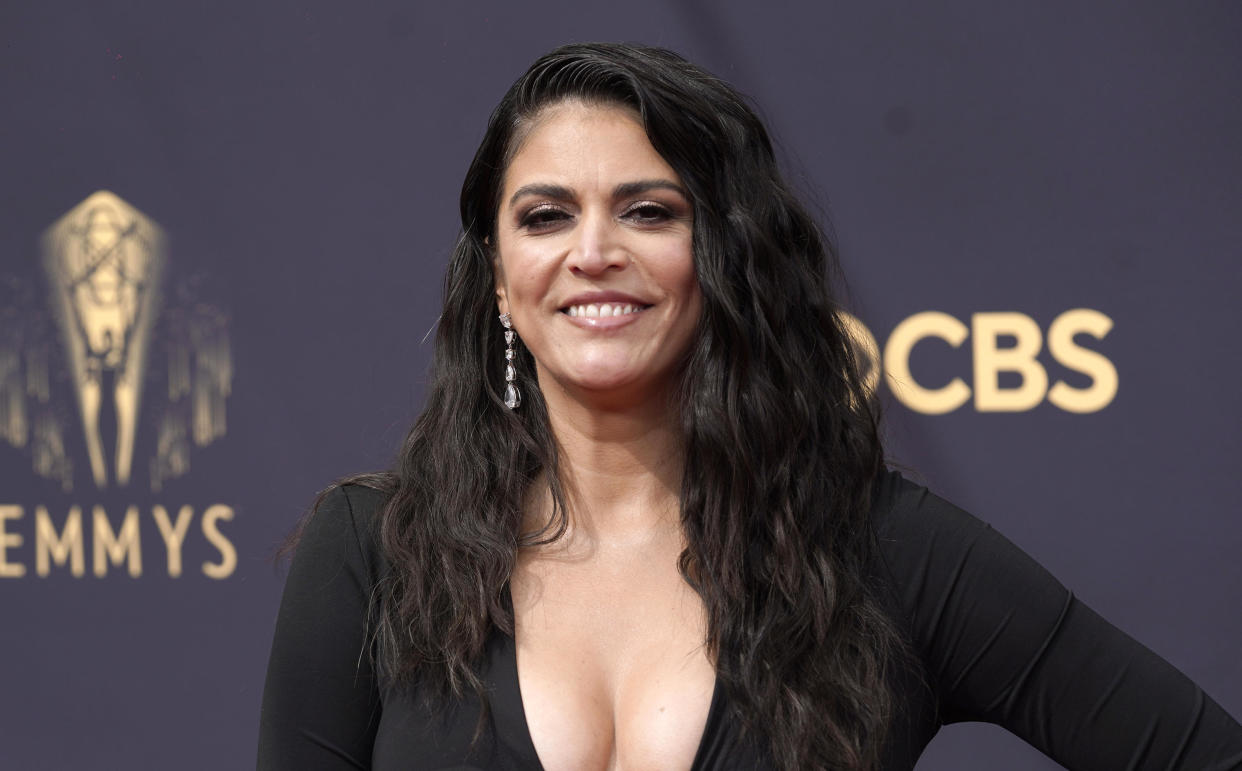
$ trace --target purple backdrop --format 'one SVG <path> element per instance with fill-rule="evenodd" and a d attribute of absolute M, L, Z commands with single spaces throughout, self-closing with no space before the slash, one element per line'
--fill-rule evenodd
<path fill-rule="evenodd" d="M 0 765 L 11 769 L 252 767 L 263 676 L 281 582 L 268 557 L 318 490 L 339 474 L 384 466 L 419 407 L 442 268 L 455 237 L 457 188 L 494 102 L 533 57 L 564 41 L 636 40 L 675 48 L 754 95 L 801 190 L 835 222 L 857 317 L 924 391 L 900 399 L 884 384 L 890 452 L 937 491 L 989 521 L 1045 564 L 1083 599 L 1202 683 L 1234 716 L 1242 714 L 1242 561 L 1239 328 L 1242 101 L 1242 7 L 1230 3 L 1000 6 L 986 3 L 633 3 L 607 9 L 582 3 L 352 4 L 310 0 L 267 3 L 86 2 L 0 6 L 0 679 Z M 964 725 L 942 731 L 919 768 L 1044 769 L 1056 766 L 996 728 Z M 1107 334 L 1057 319 L 1073 308 L 1109 321 Z M 114 438 L 133 425 L 129 483 Z M 99 435 L 105 485 L 98 484 L 87 442 Z M 895 329 L 914 333 L 908 356 L 890 341 Z M 142 390 L 117 396 L 128 366 Z M 1037 357 L 993 351 L 1042 343 Z M 998 319 L 1015 333 L 985 333 Z"/>

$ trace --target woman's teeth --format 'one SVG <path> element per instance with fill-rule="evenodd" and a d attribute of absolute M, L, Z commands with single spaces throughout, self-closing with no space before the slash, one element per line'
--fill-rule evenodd
<path fill-rule="evenodd" d="M 628 304 L 590 304 L 586 305 L 569 306 L 566 311 L 570 316 L 596 318 L 620 316 L 637 312 L 647 306 Z"/>

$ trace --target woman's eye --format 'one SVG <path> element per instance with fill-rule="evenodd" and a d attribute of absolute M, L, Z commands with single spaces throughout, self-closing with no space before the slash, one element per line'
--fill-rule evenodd
<path fill-rule="evenodd" d="M 524 214 L 519 223 L 520 227 L 535 231 L 544 230 L 554 226 L 569 216 L 565 211 L 552 207 L 538 207 Z"/>
<path fill-rule="evenodd" d="M 672 217 L 672 213 L 662 205 L 649 202 L 645 202 L 633 206 L 625 212 L 625 217 L 642 224 L 656 224 L 665 222 Z"/>

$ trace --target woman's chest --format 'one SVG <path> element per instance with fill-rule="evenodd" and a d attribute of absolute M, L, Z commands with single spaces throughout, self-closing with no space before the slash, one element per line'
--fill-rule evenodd
<path fill-rule="evenodd" d="M 701 600 L 677 572 L 675 555 L 649 555 L 627 562 L 602 565 L 530 561 L 520 566 L 511 585 L 516 627 L 516 674 L 530 736 L 544 769 L 689 769 L 698 752 L 716 685 L 716 674 L 705 648 L 706 619 Z"/>
<path fill-rule="evenodd" d="M 459 698 L 426 702 L 424 693 L 415 688 L 393 688 L 383 693 L 371 766 L 378 771 L 457 771 L 489 769 L 534 771 L 553 768 L 557 758 L 543 758 L 535 748 L 528 724 L 528 714 L 520 688 L 514 639 L 496 631 L 489 642 L 487 654 L 479 670 L 487 700 L 486 710 L 472 689 Z M 706 726 L 699 726 L 698 749 L 686 763 L 663 763 L 660 768 L 690 768 L 694 771 L 714 769 L 758 769 L 770 767 L 738 743 L 739 736 L 722 687 L 715 685 L 710 697 Z M 566 729 L 568 738 L 573 739 L 584 729 L 581 725 Z"/>

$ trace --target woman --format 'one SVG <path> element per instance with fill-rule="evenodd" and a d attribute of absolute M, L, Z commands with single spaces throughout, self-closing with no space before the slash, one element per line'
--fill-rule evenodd
<path fill-rule="evenodd" d="M 780 178 L 765 128 L 732 88 L 667 51 L 624 45 L 574 45 L 537 60 L 497 106 L 462 188 L 462 234 L 448 270 L 430 395 L 392 473 L 356 478 L 325 493 L 302 534 L 284 596 L 265 691 L 259 765 L 264 768 L 910 768 L 941 723 L 957 720 L 994 720 L 1074 768 L 1233 768 L 1242 766 L 1242 729 L 1181 674 L 1097 617 L 1016 548 L 974 519 L 885 469 L 872 408 L 825 281 L 832 257 L 819 231 Z"/>

